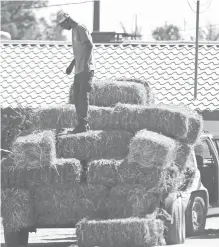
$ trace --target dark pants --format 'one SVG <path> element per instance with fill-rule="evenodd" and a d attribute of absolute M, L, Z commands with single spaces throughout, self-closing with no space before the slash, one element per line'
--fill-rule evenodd
<path fill-rule="evenodd" d="M 69 103 L 71 104 L 75 104 L 76 112 L 79 124 L 85 124 L 89 121 L 87 120 L 88 114 L 89 98 L 89 94 L 92 88 L 92 82 L 94 74 L 94 70 L 89 72 L 83 72 L 75 75 L 73 85 L 71 86 L 69 99 Z"/>

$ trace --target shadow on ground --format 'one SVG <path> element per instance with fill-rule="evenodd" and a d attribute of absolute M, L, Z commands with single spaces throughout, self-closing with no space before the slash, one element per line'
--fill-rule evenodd
<path fill-rule="evenodd" d="M 30 243 L 29 242 L 28 247 L 77 247 L 77 245 L 72 243 L 73 242 L 57 243 L 51 242 L 49 243 Z M 5 244 L 1 244 L 1 247 L 6 247 L 6 245 Z"/>
<path fill-rule="evenodd" d="M 192 239 L 219 239 L 219 229 L 206 229 L 202 234 L 197 236 L 191 237 L 189 238 Z"/>

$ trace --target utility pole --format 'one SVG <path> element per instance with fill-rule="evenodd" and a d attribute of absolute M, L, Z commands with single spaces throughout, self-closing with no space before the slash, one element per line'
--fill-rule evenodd
<path fill-rule="evenodd" d="M 100 29 L 100 0 L 94 0 L 93 7 L 93 31 L 98 31 L 99 33 Z"/>
<path fill-rule="evenodd" d="M 200 0 L 197 0 L 196 13 L 196 37 L 195 54 L 195 70 L 194 87 L 194 99 L 197 99 L 197 93 L 198 77 L 198 52 L 199 46 L 198 48 L 199 42 L 199 14 L 200 4 Z"/>

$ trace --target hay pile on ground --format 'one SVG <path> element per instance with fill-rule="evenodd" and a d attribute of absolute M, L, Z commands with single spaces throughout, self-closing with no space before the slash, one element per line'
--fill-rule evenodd
<path fill-rule="evenodd" d="M 69 158 L 75 158 L 79 160 L 86 160 L 109 159 L 123 159 L 128 153 L 128 146 L 131 138 L 134 135 L 126 131 L 90 131 L 73 135 L 59 135 L 57 143 L 57 152 L 58 157 Z"/>
<path fill-rule="evenodd" d="M 119 102 L 123 103 L 132 104 L 140 104 L 144 105 L 149 103 L 148 92 L 149 88 L 147 88 L 143 85 L 139 83 L 123 81 L 110 81 L 106 80 L 102 81 L 98 80 L 100 81 L 94 81 L 92 90 L 90 94 L 89 99 L 91 105 L 102 106 L 113 106 Z M 73 105 L 74 101 L 74 97 L 71 91 L 71 102 Z"/>
<path fill-rule="evenodd" d="M 13 154 L 14 164 L 17 169 L 21 169 L 25 168 L 32 169 L 36 167 L 53 166 L 56 159 L 55 136 L 54 132 L 50 131 L 42 131 L 44 132 L 39 132 L 35 134 L 27 135 L 29 136 L 24 136 L 17 138 L 13 144 L 12 149 Z"/>
<path fill-rule="evenodd" d="M 175 159 L 177 150 L 177 146 L 176 142 L 172 139 L 163 135 L 150 131 L 144 130 L 142 130 L 138 132 L 137 133 L 131 140 L 129 148 L 128 161 L 131 162 L 136 162 L 143 166 L 150 167 L 165 167 L 172 163 Z"/>
<path fill-rule="evenodd" d="M 33 200 L 32 200 L 30 192 L 26 190 L 14 189 L 6 189 L 1 191 L 1 215 L 3 219 L 3 224 L 7 231 L 15 231 L 19 229 L 33 226 L 35 223 L 33 204 Z"/>
<path fill-rule="evenodd" d="M 66 186 L 57 187 L 53 186 L 49 187 L 39 187 L 36 191 L 34 201 L 35 202 L 36 218 L 37 224 L 41 226 L 69 226 L 73 227 L 77 222 L 83 218 L 87 217 L 93 219 L 99 218 L 103 218 L 106 214 L 106 210 L 104 206 L 104 203 L 107 197 L 108 191 L 105 187 L 100 185 L 88 186 L 75 185 L 74 187 L 64 187 Z"/>
<path fill-rule="evenodd" d="M 76 234 L 78 238 L 78 242 L 80 247 L 93 247 L 97 246 L 112 247 L 118 247 L 116 246 L 125 247 L 143 247 L 159 245 L 163 243 L 164 223 L 161 221 L 153 218 L 149 219 L 130 218 L 128 219 L 122 219 L 102 221 L 90 221 L 84 220 L 78 223 L 76 230 Z"/>

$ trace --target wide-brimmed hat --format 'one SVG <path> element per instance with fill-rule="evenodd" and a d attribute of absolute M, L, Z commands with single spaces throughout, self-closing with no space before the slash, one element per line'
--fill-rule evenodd
<path fill-rule="evenodd" d="M 66 19 L 70 18 L 69 14 L 65 12 L 60 11 L 59 13 L 58 11 L 57 18 L 57 23 L 60 24 L 66 20 Z"/>

